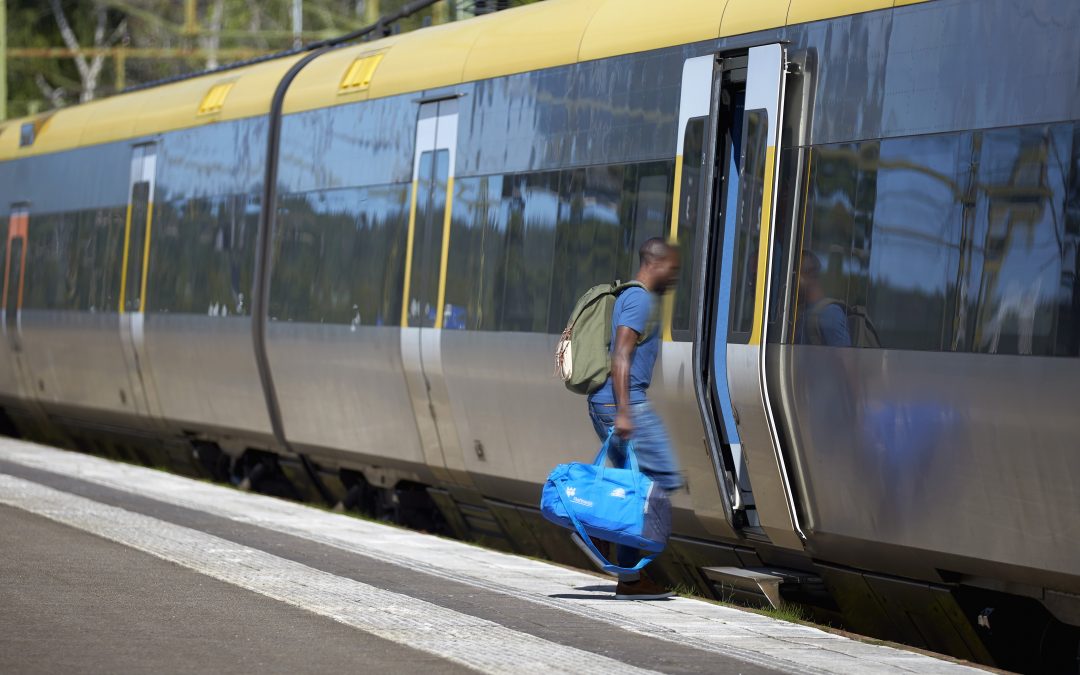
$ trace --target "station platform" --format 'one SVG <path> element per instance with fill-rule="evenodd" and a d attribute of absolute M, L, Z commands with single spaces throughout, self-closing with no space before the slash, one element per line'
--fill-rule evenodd
<path fill-rule="evenodd" d="M 865 641 L 707 601 L 681 597 L 651 602 L 616 601 L 611 578 L 144 468 L 10 439 L 0 439 L 0 666 L 6 672 L 238 672 L 294 673 L 321 671 L 548 673 L 977 673 L 977 667 Z"/>

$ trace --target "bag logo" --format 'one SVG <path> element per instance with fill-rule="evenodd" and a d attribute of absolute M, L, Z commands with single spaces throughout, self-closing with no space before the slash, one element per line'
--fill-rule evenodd
<path fill-rule="evenodd" d="M 576 497 L 576 487 L 568 485 L 565 491 L 567 496 L 570 497 L 570 501 L 575 504 L 588 508 L 592 508 L 594 506 L 594 502 Z"/>
<path fill-rule="evenodd" d="M 609 496 L 619 498 L 625 499 L 626 496 L 625 489 L 621 487 L 619 487 L 612 490 Z"/>

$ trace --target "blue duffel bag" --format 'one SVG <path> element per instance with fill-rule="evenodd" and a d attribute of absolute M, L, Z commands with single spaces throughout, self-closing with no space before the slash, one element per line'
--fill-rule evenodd
<path fill-rule="evenodd" d="M 616 438 L 612 430 L 592 464 L 574 463 L 558 465 L 548 476 L 541 498 L 542 513 L 548 520 L 568 529 L 576 530 L 583 541 L 602 564 L 603 570 L 614 574 L 638 571 L 647 565 L 665 548 L 670 531 L 670 502 L 666 492 L 647 476 L 640 472 L 631 441 L 626 444 L 626 465 L 622 468 L 605 466 L 609 448 Z M 608 561 L 591 541 L 591 537 L 647 551 L 646 555 L 632 568 L 620 567 Z"/>

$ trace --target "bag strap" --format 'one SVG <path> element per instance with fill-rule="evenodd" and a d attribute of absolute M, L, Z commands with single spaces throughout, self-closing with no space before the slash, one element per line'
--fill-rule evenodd
<path fill-rule="evenodd" d="M 607 457 L 612 442 L 616 437 L 614 433 L 614 426 L 612 426 L 605 441 L 602 445 L 593 463 L 594 465 L 602 468 Z M 640 473 L 639 467 L 633 447 L 633 441 L 628 441 L 625 448 L 627 461 L 625 468 L 629 468 L 636 474 Z"/>
<path fill-rule="evenodd" d="M 612 563 L 602 554 L 594 544 L 575 514 L 572 504 L 565 493 L 564 487 L 570 480 L 564 477 L 559 480 L 558 494 L 569 518 L 583 542 L 602 564 L 602 569 L 606 572 L 614 574 L 638 572 L 650 563 L 658 556 L 660 552 L 652 553 L 641 558 L 635 566 L 628 568 L 619 566 Z"/>

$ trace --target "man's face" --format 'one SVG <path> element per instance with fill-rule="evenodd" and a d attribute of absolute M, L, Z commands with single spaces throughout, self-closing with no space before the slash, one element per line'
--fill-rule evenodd
<path fill-rule="evenodd" d="M 666 292 L 675 286 L 678 281 L 680 270 L 680 256 L 679 252 L 673 250 L 670 254 L 658 261 L 657 277 L 660 281 L 660 292 Z"/>

